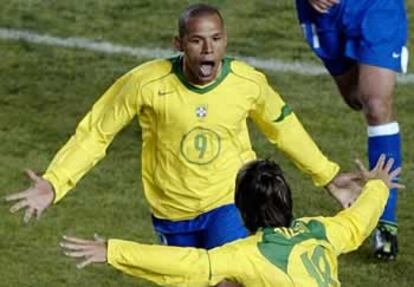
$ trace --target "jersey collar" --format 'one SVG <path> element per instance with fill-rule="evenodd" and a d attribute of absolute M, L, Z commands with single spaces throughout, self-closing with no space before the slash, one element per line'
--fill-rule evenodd
<path fill-rule="evenodd" d="M 222 62 L 222 65 L 220 73 L 213 83 L 204 87 L 195 86 L 187 80 L 184 74 L 182 67 L 182 60 L 183 60 L 181 55 L 169 59 L 173 65 L 172 70 L 173 72 L 185 87 L 192 91 L 196 93 L 203 94 L 208 92 L 212 90 L 220 84 L 227 76 L 231 72 L 230 64 L 233 59 L 231 58 L 225 57 Z"/>

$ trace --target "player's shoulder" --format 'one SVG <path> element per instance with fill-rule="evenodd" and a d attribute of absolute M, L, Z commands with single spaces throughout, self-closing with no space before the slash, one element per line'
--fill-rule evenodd
<path fill-rule="evenodd" d="M 267 83 L 267 81 L 265 75 L 261 72 L 255 69 L 254 67 L 247 63 L 243 61 L 236 59 L 232 59 L 229 58 L 225 60 L 230 61 L 230 65 L 231 71 L 235 76 L 238 76 L 247 80 L 249 80 L 258 84 L 263 84 Z"/>
<path fill-rule="evenodd" d="M 162 78 L 166 76 L 172 72 L 172 61 L 169 59 L 157 59 L 148 61 L 137 66 L 128 72 L 127 75 L 133 78 L 138 79 L 141 83 L 150 82 Z"/>
<path fill-rule="evenodd" d="M 320 239 L 326 239 L 326 227 L 325 222 L 323 217 L 303 217 L 293 221 L 291 227 L 294 231 L 295 232 L 304 233 L 308 233 L 312 234 L 315 238 Z"/>
<path fill-rule="evenodd" d="M 249 250 L 256 250 L 256 247 L 258 243 L 262 240 L 262 236 L 263 236 L 261 231 L 260 231 L 256 233 L 247 237 L 235 240 L 217 248 L 216 248 L 209 250 L 210 255 L 211 254 L 220 253 L 224 252 L 227 253 L 229 252 L 234 254 L 243 253 L 249 252 Z"/>

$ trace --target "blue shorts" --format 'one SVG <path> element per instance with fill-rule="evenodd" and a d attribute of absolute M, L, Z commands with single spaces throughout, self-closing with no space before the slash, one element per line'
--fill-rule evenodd
<path fill-rule="evenodd" d="M 407 40 L 407 23 L 404 0 L 343 0 L 338 4 L 331 7 L 327 13 L 319 13 L 310 6 L 308 0 L 296 0 L 296 6 L 300 23 L 308 43 L 316 54 L 324 63 L 329 72 L 334 76 L 342 74 L 357 62 L 389 69 L 398 72 L 405 72 L 408 64 L 408 49 L 404 46 Z"/>
<path fill-rule="evenodd" d="M 164 219 L 159 219 L 152 216 L 153 225 L 161 243 L 173 246 L 183 246 L 210 249 L 241 238 L 247 237 L 248 232 L 243 223 L 239 212 L 234 204 L 230 204 L 212 210 L 202 214 L 193 219 L 180 221 L 172 221 Z"/>

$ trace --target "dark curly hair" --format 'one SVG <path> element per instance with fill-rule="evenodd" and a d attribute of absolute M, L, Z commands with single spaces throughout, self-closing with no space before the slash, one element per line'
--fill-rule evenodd
<path fill-rule="evenodd" d="M 278 164 L 270 160 L 255 160 L 245 165 L 239 172 L 237 176 L 236 182 L 235 203 L 241 214 L 243 220 L 246 227 L 251 233 L 255 233 L 259 228 L 272 227 L 289 227 L 293 218 L 292 211 L 292 206 L 291 192 L 289 187 Z"/>

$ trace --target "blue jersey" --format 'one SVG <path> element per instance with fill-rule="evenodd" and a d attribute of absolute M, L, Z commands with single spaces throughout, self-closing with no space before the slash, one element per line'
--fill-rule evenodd
<path fill-rule="evenodd" d="M 407 22 L 404 4 L 404 0 L 343 0 L 338 4 L 332 6 L 327 13 L 320 13 L 313 9 L 307 0 L 296 0 L 296 6 L 299 20 L 307 41 L 315 53 L 324 63 L 329 72 L 333 75 L 340 75 L 356 63 L 361 63 L 389 69 L 399 72 L 405 72 L 408 61 L 408 51 L 405 45 L 407 38 Z"/>

